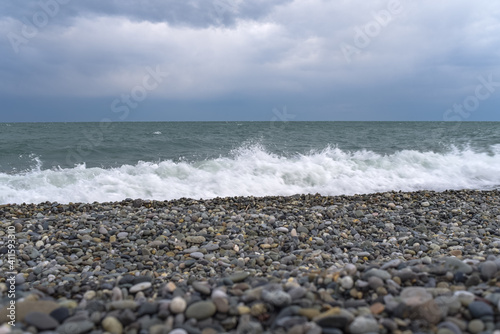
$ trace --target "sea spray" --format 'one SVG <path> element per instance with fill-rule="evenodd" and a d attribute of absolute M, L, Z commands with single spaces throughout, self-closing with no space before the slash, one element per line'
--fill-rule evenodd
<path fill-rule="evenodd" d="M 390 154 L 382 154 L 367 150 L 349 151 L 330 146 L 304 154 L 282 155 L 268 152 L 262 145 L 245 145 L 233 151 L 230 156 L 196 161 L 179 161 L 167 160 L 156 162 L 141 161 L 136 164 L 126 164 L 113 168 L 90 167 L 80 164 L 72 168 L 41 169 L 40 161 L 30 170 L 17 173 L 0 173 L 0 203 L 36 203 L 46 201 L 71 202 L 118 201 L 127 198 L 166 200 L 186 197 L 195 199 L 234 196 L 292 195 L 302 193 L 319 193 L 323 195 L 347 195 L 388 191 L 393 190 L 412 191 L 425 189 L 440 191 L 448 189 L 489 189 L 498 188 L 500 184 L 500 145 L 495 145 L 484 151 L 478 152 L 469 148 L 455 148 L 443 153 L 403 150 Z"/>

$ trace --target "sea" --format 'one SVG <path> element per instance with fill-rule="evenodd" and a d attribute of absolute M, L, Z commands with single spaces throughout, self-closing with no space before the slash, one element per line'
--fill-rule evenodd
<path fill-rule="evenodd" d="M 274 121 L 270 122 L 121 122 L 69 123 L 0 123 L 0 204 L 54 202 L 65 203 L 122 201 L 127 198 L 166 200 L 183 198 L 204 199 L 233 196 L 265 196 L 301 194 L 348 195 L 392 191 L 467 189 L 488 190 L 500 188 L 500 122 L 286 122 Z"/>

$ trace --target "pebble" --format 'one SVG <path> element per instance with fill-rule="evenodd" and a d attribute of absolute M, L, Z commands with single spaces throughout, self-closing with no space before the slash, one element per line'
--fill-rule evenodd
<path fill-rule="evenodd" d="M 192 287 L 197 291 L 201 293 L 206 295 L 210 295 L 211 293 L 211 289 L 209 285 L 204 282 L 200 282 L 196 281 L 192 283 Z"/>
<path fill-rule="evenodd" d="M 216 313 L 216 308 L 215 304 L 211 301 L 199 301 L 189 305 L 185 312 L 186 318 L 193 318 L 197 320 L 202 320 L 208 318 L 212 316 Z"/>
<path fill-rule="evenodd" d="M 70 310 L 66 307 L 60 307 L 50 312 L 50 316 L 56 320 L 60 323 L 63 323 L 70 315 Z"/>
<path fill-rule="evenodd" d="M 229 278 L 232 282 L 236 283 L 243 282 L 246 278 L 250 276 L 250 272 L 246 271 L 242 271 L 240 272 L 236 272 L 232 274 Z"/>
<path fill-rule="evenodd" d="M 498 269 L 496 263 L 492 261 L 486 261 L 482 263 L 480 267 L 482 277 L 488 280 L 494 277 Z"/>
<path fill-rule="evenodd" d="M 190 253 L 190 256 L 197 259 L 202 259 L 204 257 L 203 253 L 199 252 L 194 252 Z"/>
<path fill-rule="evenodd" d="M 262 293 L 262 299 L 267 302 L 271 304 L 279 307 L 283 307 L 290 304 L 292 300 L 291 296 L 287 293 L 281 290 L 277 290 L 271 289 L 273 290 L 263 290 Z"/>
<path fill-rule="evenodd" d="M 354 319 L 354 321 L 349 325 L 349 329 L 350 333 L 355 334 L 360 334 L 378 332 L 378 322 L 373 318 L 361 316 L 359 316 Z"/>
<path fill-rule="evenodd" d="M 84 321 L 66 322 L 58 327 L 57 327 L 56 331 L 61 334 L 82 334 L 87 332 L 93 329 L 94 327 L 94 323 L 88 320 L 82 320 Z"/>
<path fill-rule="evenodd" d="M 459 259 L 454 257 L 449 257 L 445 259 L 444 266 L 445 269 L 454 272 L 452 273 L 462 272 L 466 274 L 468 274 L 472 273 L 472 267 Z"/>
<path fill-rule="evenodd" d="M 181 328 L 178 328 L 173 330 L 169 332 L 167 333 L 169 334 L 187 334 L 189 333 L 185 330 Z M 152 332 L 151 334 L 153 334 Z"/>
<path fill-rule="evenodd" d="M 484 302 L 480 301 L 474 301 L 468 304 L 468 308 L 472 317 L 475 318 L 482 318 L 488 316 L 493 316 L 494 314 L 493 308 L 488 304 Z"/>
<path fill-rule="evenodd" d="M 187 306 L 187 304 L 185 300 L 181 297 L 176 297 L 171 301 L 170 306 L 170 308 L 171 312 L 175 314 L 182 313 L 184 312 Z"/>
<path fill-rule="evenodd" d="M 479 319 L 475 319 L 471 321 L 470 321 L 468 325 L 468 330 L 472 333 L 474 334 L 482 332 L 485 328 L 485 327 L 484 323 L 480 320 Z"/>
<path fill-rule="evenodd" d="M 136 284 L 132 286 L 129 290 L 130 293 L 137 293 L 137 292 L 145 290 L 151 288 L 152 284 L 151 282 L 142 282 L 137 284 Z"/>
<path fill-rule="evenodd" d="M 110 316 L 107 316 L 107 317 L 103 319 L 101 324 L 103 328 L 103 329 L 112 334 L 121 334 L 123 331 L 123 326 L 120 321 L 114 317 Z"/>
<path fill-rule="evenodd" d="M 170 201 L 128 200 L 112 203 L 72 204 L 44 203 L 0 206 L 0 224 L 17 226 L 18 261 L 16 314 L 20 332 L 78 333 L 173 334 L 258 333 L 286 333 L 295 334 L 397 332 L 402 334 L 436 332 L 441 334 L 476 333 L 494 333 L 500 299 L 497 280 L 500 267 L 500 195 L 498 191 L 457 190 L 441 192 L 390 192 L 349 196 L 294 195 L 290 196 L 219 198 L 204 200 L 182 199 Z M 51 328 L 41 329 L 36 317 L 48 317 Z M 7 233 L 0 233 L 0 245 L 5 245 Z M 5 280 L 0 286 L 3 295 L 9 288 Z M 6 261 L 0 262 L 2 273 L 6 268 Z M 0 309 L 0 316 L 4 319 L 6 309 Z M 0 246 L 0 254 L 5 254 L 6 248 Z"/>
<path fill-rule="evenodd" d="M 354 283 L 353 278 L 349 276 L 346 276 L 341 278 L 340 283 L 342 287 L 343 288 L 347 290 L 351 289 L 353 287 Z"/>
<path fill-rule="evenodd" d="M 29 312 L 25 317 L 24 321 L 28 324 L 33 326 L 40 330 L 47 330 L 54 329 L 59 326 L 59 322 L 51 316 L 44 313 L 38 312 Z"/>

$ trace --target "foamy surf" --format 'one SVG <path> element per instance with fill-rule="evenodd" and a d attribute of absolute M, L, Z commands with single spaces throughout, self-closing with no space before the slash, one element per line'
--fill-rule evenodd
<path fill-rule="evenodd" d="M 199 199 L 232 196 L 250 196 L 291 195 L 301 193 L 319 193 L 323 195 L 348 195 L 396 190 L 414 191 L 423 189 L 441 191 L 448 189 L 491 189 L 500 186 L 500 146 L 492 147 L 490 153 L 476 152 L 470 149 L 454 149 L 445 153 L 423 152 L 407 150 L 385 155 L 366 150 L 351 152 L 332 147 L 311 153 L 286 157 L 270 153 L 260 146 L 238 148 L 231 156 L 195 162 L 175 162 L 171 160 L 156 162 L 140 162 L 134 165 L 124 165 L 117 168 L 88 168 L 83 164 L 71 168 L 44 170 L 38 166 L 29 171 L 15 174 L 0 173 L 0 203 L 37 203 L 46 201 L 69 202 L 119 201 L 128 198 L 167 200 L 185 197 Z"/>

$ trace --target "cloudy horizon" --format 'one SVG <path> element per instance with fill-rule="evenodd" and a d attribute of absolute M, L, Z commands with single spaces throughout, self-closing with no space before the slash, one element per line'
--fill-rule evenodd
<path fill-rule="evenodd" d="M 8 0 L 0 3 L 0 31 L 4 37 L 0 42 L 2 61 L 0 67 L 0 122 L 29 121 L 99 121 L 105 119 L 117 121 L 222 120 L 319 120 L 474 121 L 483 120 L 500 121 L 500 39 L 500 4 L 493 2 L 444 1 L 437 3 L 426 0 L 416 3 L 406 0 L 374 0 L 368 4 L 360 0 L 331 1 L 323 0 L 242 0 L 172 1 L 150 0 L 139 3 L 129 0 L 100 1 L 50 0 L 16 2 Z"/>

